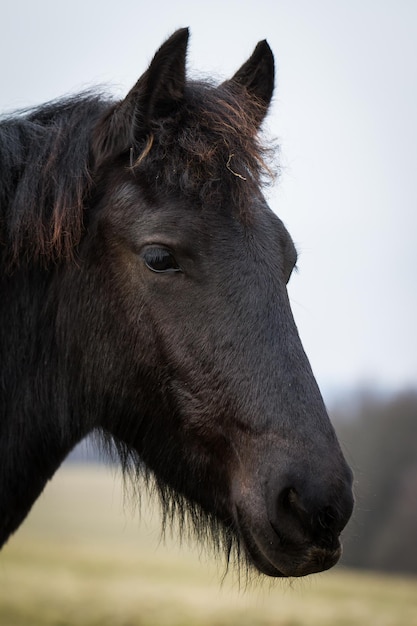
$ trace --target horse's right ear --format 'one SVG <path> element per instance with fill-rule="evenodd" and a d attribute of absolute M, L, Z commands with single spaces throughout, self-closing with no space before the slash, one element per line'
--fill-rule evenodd
<path fill-rule="evenodd" d="M 177 31 L 159 48 L 145 73 L 141 76 L 124 100 L 111 109 L 100 121 L 96 127 L 93 139 L 93 152 L 96 165 L 100 164 L 109 158 L 115 157 L 128 150 L 142 141 L 151 133 L 152 122 L 169 117 L 183 101 L 186 77 L 186 56 L 189 33 L 188 27 Z"/>

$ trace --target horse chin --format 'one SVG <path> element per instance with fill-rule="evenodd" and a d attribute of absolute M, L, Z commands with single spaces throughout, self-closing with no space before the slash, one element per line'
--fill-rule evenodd
<path fill-rule="evenodd" d="M 268 576 L 278 578 L 301 577 L 327 570 L 334 566 L 338 561 L 342 553 L 342 549 L 339 540 L 337 546 L 331 549 L 311 544 L 304 543 L 298 546 L 294 545 L 288 545 L 277 533 L 268 521 L 263 527 L 258 524 L 250 529 L 248 524 L 239 510 L 237 516 L 240 539 L 245 548 L 249 562 L 261 573 Z M 255 533 L 253 528 L 257 529 Z"/>
<path fill-rule="evenodd" d="M 321 572 L 331 568 L 338 562 L 341 554 L 341 548 L 334 551 L 330 551 L 316 546 L 312 546 L 303 553 L 280 554 L 277 560 L 277 564 L 269 560 L 269 557 L 261 553 L 255 554 L 252 550 L 250 557 L 253 564 L 258 570 L 262 574 L 272 577 L 280 578 L 301 577 Z M 278 555 L 275 554 L 270 557 L 275 560 Z"/>

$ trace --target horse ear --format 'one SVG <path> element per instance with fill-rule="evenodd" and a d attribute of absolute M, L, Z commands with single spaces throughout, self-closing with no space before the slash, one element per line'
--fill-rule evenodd
<path fill-rule="evenodd" d="M 271 49 L 266 40 L 259 42 L 251 56 L 234 75 L 231 81 L 244 87 L 247 91 L 261 106 L 258 123 L 261 124 L 270 104 L 272 98 L 274 87 L 274 76 L 275 72 L 274 65 L 274 57 Z"/>
<path fill-rule="evenodd" d="M 183 100 L 186 80 L 186 56 L 189 33 L 188 27 L 178 30 L 159 48 L 145 73 L 139 79 L 124 100 L 111 109 L 96 127 L 93 140 L 93 150 L 97 164 L 112 156 L 117 156 L 142 140 L 151 132 L 152 122 L 168 117 L 175 111 Z"/>
<path fill-rule="evenodd" d="M 136 84 L 128 95 L 126 101 L 133 100 L 134 110 L 134 135 L 143 131 L 147 134 L 151 122 L 168 116 L 175 111 L 184 98 L 186 75 L 186 55 L 189 36 L 189 28 L 184 28 L 176 31 L 160 48 L 156 53 L 148 69 Z"/>

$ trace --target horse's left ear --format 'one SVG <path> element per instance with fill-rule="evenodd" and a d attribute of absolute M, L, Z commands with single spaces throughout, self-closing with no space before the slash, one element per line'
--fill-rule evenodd
<path fill-rule="evenodd" d="M 93 150 L 96 166 L 111 157 L 115 157 L 142 141 L 152 132 L 152 123 L 170 116 L 178 107 L 183 100 L 186 77 L 186 56 L 189 33 L 188 27 L 175 32 L 157 51 L 147 70 L 139 79 L 123 101 L 116 105 L 98 124 L 95 130 L 93 140 Z"/>
<path fill-rule="evenodd" d="M 274 57 L 271 49 L 266 40 L 263 40 L 258 43 L 252 55 L 233 76 L 231 81 L 237 83 L 245 88 L 249 94 L 253 96 L 260 105 L 263 110 L 260 115 L 259 124 L 261 123 L 267 111 L 271 101 L 273 93 L 275 80 L 274 78 L 275 72 Z"/>
<path fill-rule="evenodd" d="M 182 102 L 184 95 L 186 76 L 186 57 L 189 34 L 189 28 L 184 28 L 176 31 L 157 51 L 148 69 L 138 81 L 126 98 L 125 103 L 131 101 L 134 108 L 134 133 L 136 137 L 142 132 L 149 133 L 151 122 L 170 116 Z"/>

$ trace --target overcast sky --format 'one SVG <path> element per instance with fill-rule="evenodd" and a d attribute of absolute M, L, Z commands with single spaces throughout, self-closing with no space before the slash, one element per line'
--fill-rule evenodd
<path fill-rule="evenodd" d="M 96 84 L 107 84 L 112 93 L 122 96 L 141 74 L 163 40 L 180 26 L 190 26 L 189 75 L 213 75 L 222 78 L 230 76 L 251 53 L 257 41 L 267 37 L 277 61 L 277 90 L 266 129 L 280 141 L 282 173 L 277 185 L 266 193 L 272 207 L 285 222 L 300 252 L 299 273 L 292 278 L 289 289 L 294 313 L 301 337 L 325 396 L 368 382 L 387 390 L 417 384 L 417 182 L 417 2 L 410 0 L 251 0 L 202 2 L 181 0 L 145 1 L 69 0 L 16 0 L 1 4 L 0 107 L 3 111 L 36 104 Z"/>

